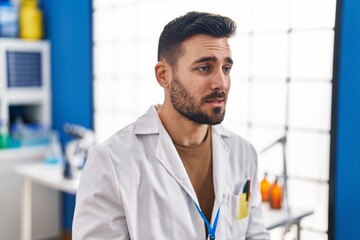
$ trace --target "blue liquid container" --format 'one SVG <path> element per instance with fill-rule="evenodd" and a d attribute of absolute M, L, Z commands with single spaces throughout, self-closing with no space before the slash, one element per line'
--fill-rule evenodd
<path fill-rule="evenodd" d="M 0 37 L 5 37 L 14 38 L 18 37 L 18 29 L 19 31 L 18 22 L 18 7 L 13 4 L 9 1 L 0 0 Z"/>

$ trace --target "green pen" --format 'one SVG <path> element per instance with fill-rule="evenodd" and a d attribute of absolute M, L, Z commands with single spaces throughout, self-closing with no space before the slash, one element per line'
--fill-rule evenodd
<path fill-rule="evenodd" d="M 248 179 L 245 184 L 243 191 L 243 193 L 246 193 L 246 201 L 250 200 L 249 199 L 250 187 L 251 180 L 249 179 Z"/>

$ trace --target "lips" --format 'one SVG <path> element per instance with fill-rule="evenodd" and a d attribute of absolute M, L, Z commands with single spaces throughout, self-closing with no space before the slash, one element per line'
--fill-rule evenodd
<path fill-rule="evenodd" d="M 206 103 L 223 103 L 224 101 L 224 99 L 222 98 L 215 98 L 217 99 L 212 99 L 206 100 Z"/>
<path fill-rule="evenodd" d="M 225 99 L 223 98 L 216 98 L 212 99 L 209 99 L 204 102 L 207 104 L 209 104 L 214 107 L 223 107 L 225 103 Z"/>

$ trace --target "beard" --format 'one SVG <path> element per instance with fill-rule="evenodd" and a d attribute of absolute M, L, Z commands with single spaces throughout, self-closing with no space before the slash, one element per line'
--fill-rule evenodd
<path fill-rule="evenodd" d="M 198 124 L 216 125 L 222 122 L 224 118 L 225 114 L 225 107 L 213 107 L 209 113 L 201 110 L 201 106 L 205 104 L 208 101 L 213 99 L 220 98 L 224 99 L 225 104 L 227 99 L 227 94 L 223 91 L 217 91 L 203 97 L 198 101 L 195 96 L 188 91 L 182 84 L 175 75 L 170 87 L 170 99 L 173 106 L 181 115 L 190 120 Z"/>

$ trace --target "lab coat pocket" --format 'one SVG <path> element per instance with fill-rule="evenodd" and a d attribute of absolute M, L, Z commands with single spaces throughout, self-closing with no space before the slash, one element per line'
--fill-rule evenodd
<path fill-rule="evenodd" d="M 238 195 L 229 195 L 228 208 L 228 223 L 227 230 L 228 236 L 232 237 L 228 239 L 245 239 L 249 216 L 249 201 L 247 201 L 245 193 L 241 193 Z"/>

